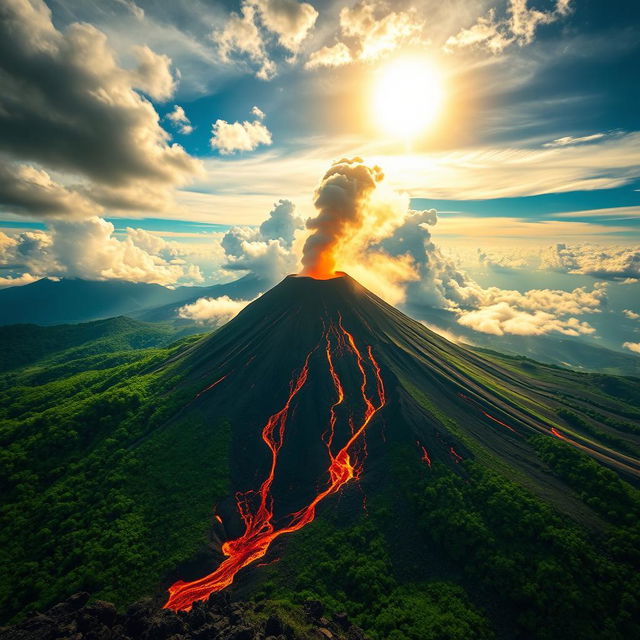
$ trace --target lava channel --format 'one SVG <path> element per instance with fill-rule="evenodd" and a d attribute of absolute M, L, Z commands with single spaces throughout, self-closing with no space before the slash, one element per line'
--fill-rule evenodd
<path fill-rule="evenodd" d="M 262 431 L 262 438 L 271 453 L 271 462 L 268 474 L 258 490 L 236 494 L 236 506 L 246 529 L 239 538 L 225 542 L 221 549 L 226 557 L 214 572 L 200 579 L 190 582 L 178 581 L 168 588 L 169 598 L 163 608 L 189 611 L 194 602 L 206 599 L 212 593 L 220 591 L 230 585 L 239 571 L 265 555 L 273 542 L 282 535 L 297 531 L 314 520 L 317 506 L 328 496 L 337 492 L 349 481 L 360 478 L 365 457 L 355 451 L 354 445 L 361 439 L 374 416 L 386 404 L 385 391 L 380 368 L 369 345 L 364 356 L 351 334 L 344 328 L 341 316 L 337 325 L 330 323 L 324 334 L 326 360 L 337 398 L 329 408 L 329 425 L 322 438 L 329 456 L 328 483 L 305 507 L 289 515 L 287 524 L 278 527 L 274 522 L 273 496 L 271 492 L 280 450 L 284 441 L 287 421 L 292 403 L 307 381 L 312 352 L 308 354 L 301 370 L 290 383 L 289 395 L 283 407 L 269 418 Z M 364 414 L 358 423 L 354 423 L 348 440 L 337 452 L 333 453 L 333 442 L 337 420 L 336 409 L 345 399 L 342 383 L 334 367 L 331 336 L 336 338 L 339 350 L 349 351 L 354 357 L 362 379 L 360 390 L 365 407 Z M 369 397 L 367 390 L 369 384 L 366 363 L 371 364 L 375 379 L 375 397 Z"/>

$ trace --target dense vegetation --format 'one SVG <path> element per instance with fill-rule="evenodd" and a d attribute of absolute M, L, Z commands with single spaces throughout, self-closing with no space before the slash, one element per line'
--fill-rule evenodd
<path fill-rule="evenodd" d="M 281 562 L 260 568 L 243 586 L 246 593 L 286 605 L 319 598 L 333 613 L 344 611 L 375 640 L 620 639 L 640 636 L 640 499 L 638 491 L 613 472 L 558 439 L 540 435 L 528 440 L 546 465 L 544 472 L 562 479 L 560 497 L 586 507 L 593 528 L 587 530 L 530 492 L 524 475 L 507 457 L 493 465 L 490 453 L 460 463 L 423 465 L 415 448 L 390 437 L 386 470 L 392 477 L 363 479 L 368 507 L 363 513 L 359 487 L 350 485 L 339 500 L 326 500 L 311 526 L 282 539 L 275 551 Z M 4 621 L 83 589 L 123 606 L 147 593 L 160 593 L 177 568 L 195 557 L 205 547 L 214 504 L 229 494 L 231 426 L 210 402 L 210 420 L 195 409 L 180 413 L 195 391 L 184 387 L 185 371 L 172 359 L 200 338 L 191 336 L 172 344 L 170 332 L 117 318 L 114 325 L 83 327 L 77 335 L 65 327 L 42 331 L 31 346 L 7 344 L 25 342 L 19 328 L 8 331 L 0 349 L 16 354 L 13 366 L 0 376 L 0 563 L 0 607 Z M 505 358 L 507 371 L 522 371 L 553 386 L 554 398 L 562 398 L 564 408 L 553 406 L 560 426 L 632 454 L 637 448 L 637 381 L 574 373 Z M 462 438 L 465 433 L 462 419 L 439 408 L 436 398 L 400 381 L 443 430 Z M 487 372 L 469 372 L 514 404 L 524 400 Z M 463 354 L 456 354 L 456 365 L 469 367 Z M 196 354 L 209 367 L 208 354 Z M 571 377 L 566 383 L 556 384 L 564 374 Z"/>
<path fill-rule="evenodd" d="M 76 325 L 60 325 L 52 327 L 43 327 L 31 324 L 12 325 L 0 327 L 0 371 L 14 370 L 36 362 L 41 366 L 55 364 L 94 355 L 159 346 L 167 346 L 179 336 L 171 325 L 142 323 L 123 316 Z M 192 325 L 181 329 L 186 334 L 196 332 Z"/>
<path fill-rule="evenodd" d="M 74 358 L 67 353 L 56 366 L 50 361 L 6 374 L 0 380 L 0 490 L 4 498 L 0 514 L 0 562 L 5 569 L 0 573 L 0 606 L 5 620 L 29 607 L 42 607 L 82 588 L 122 605 L 157 589 L 164 575 L 195 554 L 206 540 L 207 524 L 213 503 L 228 492 L 228 456 L 229 428 L 222 421 L 212 426 L 191 416 L 188 429 L 178 420 L 162 426 L 186 400 L 182 394 L 170 391 L 175 382 L 170 370 L 159 370 L 158 366 L 194 339 L 190 337 L 173 346 Z"/>
<path fill-rule="evenodd" d="M 584 531 L 514 483 L 472 461 L 465 462 L 459 474 L 436 462 L 431 469 L 412 469 L 402 462 L 396 480 L 410 497 L 413 513 L 401 523 L 406 532 L 416 529 L 419 536 L 413 562 L 423 579 L 406 583 L 405 571 L 399 571 L 392 560 L 402 542 L 388 531 L 390 520 L 404 517 L 391 504 L 370 511 L 347 526 L 334 519 L 321 520 L 292 540 L 282 566 L 263 584 L 257 597 L 279 597 L 296 603 L 312 596 L 323 601 L 334 611 L 346 610 L 375 638 L 405 640 L 437 638 L 490 638 L 495 631 L 500 637 L 548 640 L 557 638 L 608 639 L 639 637 L 638 600 L 640 596 L 640 539 L 638 532 L 640 493 L 614 474 L 564 443 L 539 436 L 537 443 L 543 454 L 580 491 L 581 497 L 611 523 L 599 534 Z M 449 580 L 443 580 L 441 561 L 448 563 Z M 439 558 L 436 570 L 426 556 Z"/>
<path fill-rule="evenodd" d="M 391 511 L 385 507 L 363 515 L 344 529 L 336 520 L 322 520 L 315 522 L 292 541 L 285 557 L 278 568 L 271 571 L 271 579 L 266 581 L 256 595 L 259 600 L 265 597 L 281 599 L 293 603 L 302 603 L 308 599 L 319 599 L 335 613 L 345 611 L 373 637 L 382 640 L 488 639 L 493 637 L 486 617 L 471 604 L 463 588 L 448 581 L 405 583 L 396 575 L 390 553 L 389 543 L 383 532 Z"/>

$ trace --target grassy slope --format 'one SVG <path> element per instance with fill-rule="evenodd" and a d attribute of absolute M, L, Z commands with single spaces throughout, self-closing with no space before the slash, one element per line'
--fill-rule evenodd
<path fill-rule="evenodd" d="M 158 371 L 157 367 L 198 338 L 187 338 L 172 346 L 86 356 L 74 359 L 77 347 L 58 352 L 58 365 L 42 361 L 0 377 L 0 486 L 4 500 L 0 514 L 0 558 L 5 569 L 0 575 L 0 600 L 3 620 L 23 612 L 26 607 L 43 607 L 81 588 L 122 604 L 158 589 L 160 581 L 179 564 L 192 557 L 206 540 L 211 505 L 228 493 L 228 452 L 230 428 L 222 419 L 211 425 L 192 416 L 188 428 L 178 421 L 157 430 L 185 402 L 185 396 L 171 390 L 175 385 L 171 370 Z M 120 345 L 130 339 L 125 325 L 125 335 L 111 335 L 110 344 Z M 98 338 L 99 351 L 105 347 Z M 84 345 L 91 353 L 92 343 Z M 150 438 L 143 435 L 155 429 Z"/>

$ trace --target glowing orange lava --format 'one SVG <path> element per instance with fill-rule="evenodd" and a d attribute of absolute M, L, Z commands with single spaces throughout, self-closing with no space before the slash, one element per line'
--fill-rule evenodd
<path fill-rule="evenodd" d="M 169 599 L 163 607 L 174 610 L 190 610 L 194 602 L 206 599 L 211 593 L 219 591 L 230 585 L 240 570 L 266 554 L 272 542 L 282 535 L 296 531 L 313 521 L 318 504 L 328 496 L 337 492 L 350 480 L 359 478 L 362 470 L 363 461 L 353 449 L 362 436 L 374 416 L 386 403 L 384 386 L 379 366 L 369 345 L 365 358 L 357 346 L 353 337 L 344 327 L 340 316 L 337 328 L 332 322 L 324 335 L 326 356 L 330 374 L 336 394 L 336 399 L 329 409 L 329 426 L 323 437 L 329 456 L 328 483 L 306 506 L 288 517 L 288 523 L 279 527 L 273 522 L 273 499 L 271 488 L 274 479 L 279 452 L 284 440 L 286 423 L 292 403 L 307 381 L 309 373 L 309 363 L 313 351 L 308 354 L 301 370 L 291 383 L 288 397 L 282 409 L 269 418 L 262 431 L 262 438 L 271 453 L 271 462 L 269 471 L 259 490 L 236 495 L 237 509 L 244 523 L 245 531 L 239 538 L 225 542 L 221 549 L 227 557 L 213 573 L 192 582 L 178 581 L 169 588 Z M 342 345 L 354 356 L 362 379 L 360 390 L 365 407 L 364 415 L 358 424 L 354 424 L 348 441 L 334 455 L 332 448 L 337 420 L 336 409 L 344 401 L 344 390 L 340 379 L 334 368 L 331 335 L 337 339 L 338 347 Z M 366 368 L 367 361 L 374 371 L 377 401 L 368 397 L 367 390 L 369 383 Z M 259 497 L 257 508 L 253 508 L 254 497 Z"/>
<path fill-rule="evenodd" d="M 345 272 L 337 270 L 330 269 L 326 269 L 323 267 L 310 269 L 311 268 L 304 269 L 301 273 L 297 274 L 297 277 L 309 277 L 316 280 L 328 280 L 340 278 L 346 275 Z M 335 263 L 333 266 L 335 267 Z"/>
<path fill-rule="evenodd" d="M 422 461 L 427 464 L 430 469 L 431 467 L 431 460 L 427 450 L 426 449 L 418 440 L 417 444 L 421 451 L 422 455 Z"/>

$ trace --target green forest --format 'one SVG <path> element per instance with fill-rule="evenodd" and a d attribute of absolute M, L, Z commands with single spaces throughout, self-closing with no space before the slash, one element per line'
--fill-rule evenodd
<path fill-rule="evenodd" d="M 427 467 L 413 449 L 394 443 L 390 452 L 392 475 L 385 490 L 367 495 L 366 511 L 360 507 L 361 495 L 370 489 L 365 481 L 344 491 L 349 508 L 339 508 L 339 501 L 322 509 L 314 522 L 277 546 L 280 561 L 263 567 L 244 596 L 285 608 L 312 598 L 322 601 L 330 613 L 346 612 L 375 640 L 421 640 L 514 638 L 547 640 L 566 638 L 627 640 L 640 635 L 640 492 L 617 474 L 560 440 L 536 434 L 528 442 L 573 496 L 593 514 L 593 526 L 582 526 L 537 497 L 513 475 L 496 471 L 484 460 L 469 458 L 452 468 L 439 462 Z M 50 335 L 0 375 L 0 486 L 2 493 L 0 607 L 5 622 L 46 607 L 81 589 L 123 607 L 147 594 L 161 597 L 176 569 L 196 557 L 207 544 L 215 505 L 229 495 L 232 424 L 221 414 L 215 424 L 194 412 L 182 420 L 180 410 L 194 394 L 180 385 L 180 372 L 171 365 L 175 357 L 199 342 L 200 335 L 176 339 L 163 329 L 142 337 L 143 328 L 120 322 L 108 327 L 103 335 L 78 338 L 79 343 L 52 348 Z M 599 388 L 625 394 L 631 387 L 621 380 L 592 376 Z M 638 424 L 630 417 L 608 425 L 622 434 L 634 432 Z M 564 409 L 563 420 L 594 430 L 578 413 Z M 607 432 L 603 440 L 616 445 L 616 437 Z"/>

